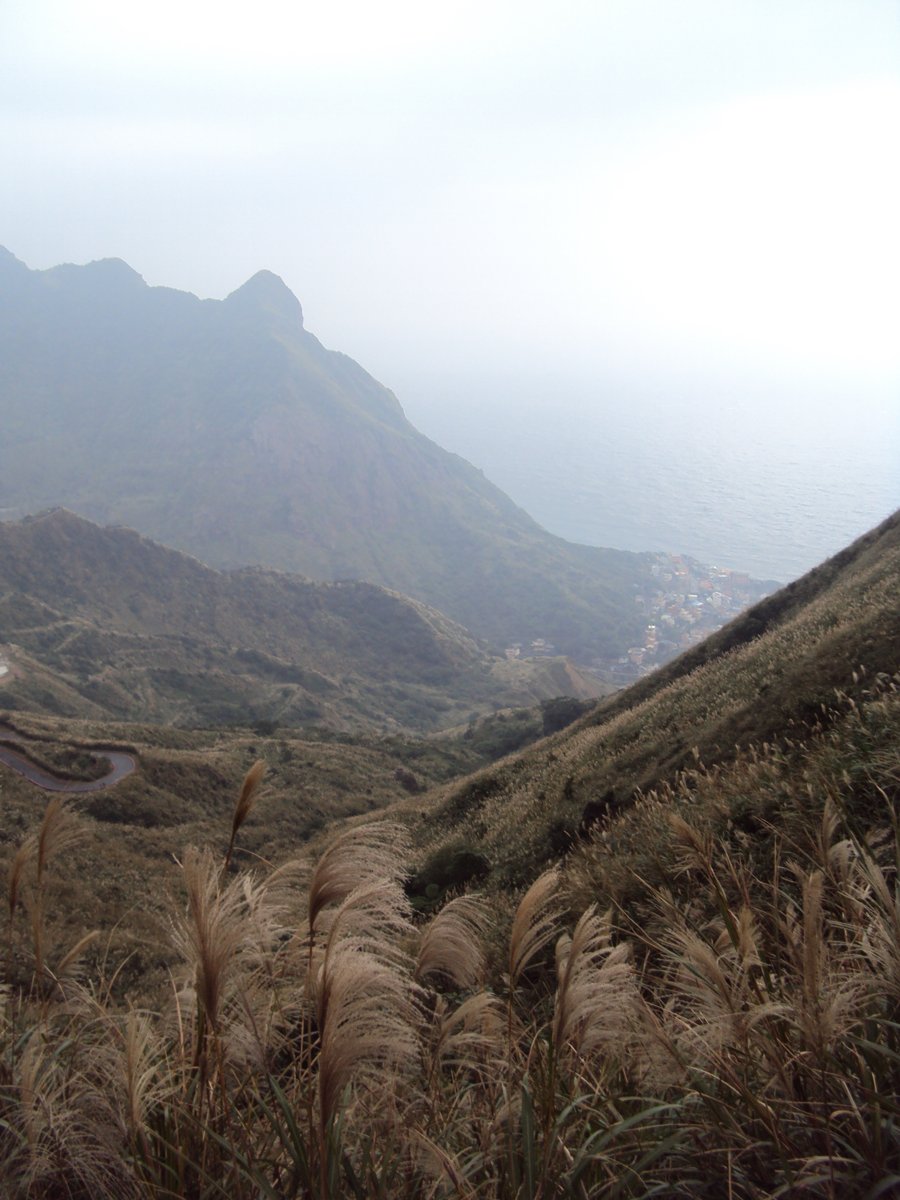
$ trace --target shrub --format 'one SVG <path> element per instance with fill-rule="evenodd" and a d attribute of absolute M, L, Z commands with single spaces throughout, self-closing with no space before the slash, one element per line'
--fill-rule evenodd
<path fill-rule="evenodd" d="M 406 891 L 416 905 L 433 907 L 448 891 L 460 891 L 484 879 L 490 870 L 490 864 L 485 857 L 464 843 L 459 842 L 442 846 L 428 859 L 424 865 L 407 883 Z"/>

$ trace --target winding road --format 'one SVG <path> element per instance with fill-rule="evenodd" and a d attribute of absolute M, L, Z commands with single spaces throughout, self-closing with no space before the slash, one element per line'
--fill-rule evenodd
<path fill-rule="evenodd" d="M 137 765 L 135 758 L 123 752 L 103 750 L 97 752 L 98 757 L 105 758 L 110 764 L 110 771 L 99 779 L 87 781 L 77 781 L 58 776 L 36 765 L 25 756 L 0 744 L 0 761 L 36 786 L 48 791 L 74 794 L 92 793 L 110 788 L 132 773 Z M 27 739 L 8 725 L 0 723 L 0 738 L 27 746 Z"/>

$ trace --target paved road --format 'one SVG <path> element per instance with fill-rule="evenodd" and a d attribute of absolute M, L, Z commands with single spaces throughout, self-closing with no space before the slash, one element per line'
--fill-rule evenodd
<path fill-rule="evenodd" d="M 47 791 L 66 793 L 89 793 L 104 790 L 113 786 L 135 770 L 137 763 L 133 756 L 122 752 L 108 751 L 96 752 L 110 763 L 110 771 L 99 779 L 88 781 L 74 781 L 57 776 L 37 766 L 26 757 L 5 746 L 0 746 L 0 761 L 35 785 Z M 0 723 L 0 738 L 27 745 L 27 740 L 10 727 Z"/>

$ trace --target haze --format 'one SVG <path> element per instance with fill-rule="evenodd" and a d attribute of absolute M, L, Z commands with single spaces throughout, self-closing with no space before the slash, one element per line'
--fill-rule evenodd
<path fill-rule="evenodd" d="M 149 281 L 221 298 L 263 266 L 282 276 L 304 305 L 307 327 L 395 389 L 414 421 L 470 454 L 466 431 L 450 419 L 456 400 L 515 411 L 524 399 L 575 420 L 596 395 L 651 396 L 664 409 L 691 395 L 775 412 L 796 404 L 808 420 L 810 403 L 875 413 L 875 439 L 896 438 L 900 350 L 900 155 L 900 7 L 891 0 L 681 0 L 603 0 L 545 3 L 177 3 L 145 5 L 7 0 L 0 11 L 0 144 L 9 182 L 0 199 L 0 240 L 33 268 L 118 255 Z"/>

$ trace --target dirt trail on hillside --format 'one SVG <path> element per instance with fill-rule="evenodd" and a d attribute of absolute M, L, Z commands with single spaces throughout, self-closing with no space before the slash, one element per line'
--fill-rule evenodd
<path fill-rule="evenodd" d="M 100 779 L 85 781 L 67 779 L 38 766 L 23 754 L 0 744 L 0 761 L 36 786 L 48 791 L 72 794 L 92 793 L 110 788 L 132 773 L 136 769 L 137 763 L 134 757 L 122 752 L 104 750 L 95 752 L 110 763 L 110 771 Z M 0 723 L 0 738 L 26 746 L 28 740 L 10 726 Z"/>

